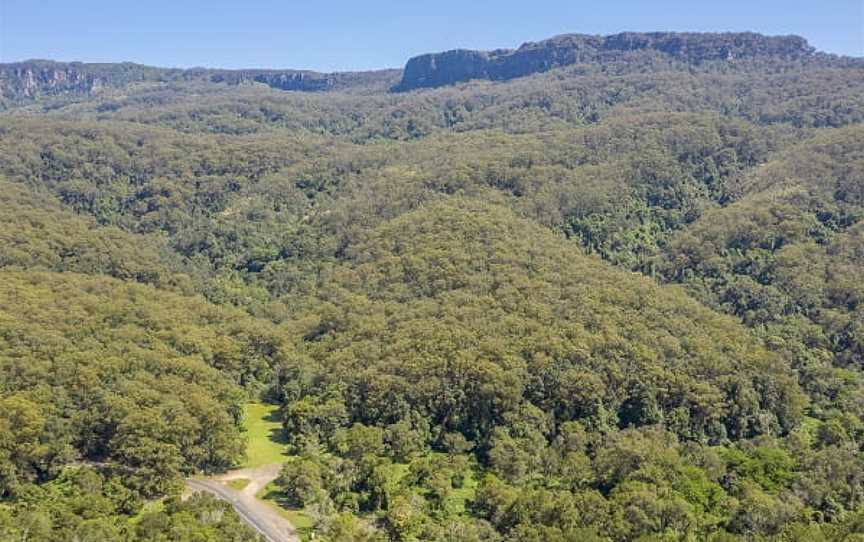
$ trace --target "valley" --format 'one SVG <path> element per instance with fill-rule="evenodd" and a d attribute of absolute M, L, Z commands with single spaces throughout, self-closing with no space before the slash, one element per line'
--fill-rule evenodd
<path fill-rule="evenodd" d="M 728 542 L 861 541 L 864 523 L 864 59 L 821 52 L 804 38 L 750 33 L 628 32 L 609 35 L 566 34 L 494 51 L 459 49 L 414 55 L 401 68 L 345 72 L 280 69 L 161 68 L 132 63 L 21 61 L 0 64 L 0 540 L 35 542 L 366 542 Z"/>

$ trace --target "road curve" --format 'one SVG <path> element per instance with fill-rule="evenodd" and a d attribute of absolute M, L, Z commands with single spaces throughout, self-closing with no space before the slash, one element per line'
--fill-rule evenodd
<path fill-rule="evenodd" d="M 263 535 L 268 542 L 301 542 L 299 537 L 291 524 L 266 504 L 249 495 L 236 490 L 217 481 L 188 479 L 185 484 L 193 492 L 205 492 L 231 504 L 244 522 Z"/>

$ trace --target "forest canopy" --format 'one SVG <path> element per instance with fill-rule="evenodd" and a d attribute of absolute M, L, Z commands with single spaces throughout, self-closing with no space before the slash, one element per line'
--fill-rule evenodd
<path fill-rule="evenodd" d="M 434 88 L 392 90 L 402 71 L 335 74 L 169 70 L 131 65 L 74 65 L 46 62 L 3 65 L 0 136 L 0 539 L 40 542 L 241 542 L 256 536 L 227 505 L 208 497 L 180 498 L 184 478 L 217 474 L 242 465 L 247 447 L 243 404 L 267 401 L 278 417 L 281 470 L 270 491 L 324 541 L 864 541 L 864 65 L 787 42 L 767 41 L 744 56 L 726 37 L 686 35 L 687 50 L 676 51 L 664 36 L 611 39 L 564 37 L 482 57 L 495 66 Z M 560 60 L 524 74 L 507 64 L 549 52 Z M 67 75 L 63 89 L 50 87 L 52 69 Z M 23 73 L 31 73 L 42 87 L 28 90 Z M 566 56 L 575 42 L 584 55 Z"/>

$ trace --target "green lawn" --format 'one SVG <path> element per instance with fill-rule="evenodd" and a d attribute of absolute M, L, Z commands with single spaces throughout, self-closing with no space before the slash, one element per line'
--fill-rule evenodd
<path fill-rule="evenodd" d="M 245 478 L 239 478 L 241 479 L 236 479 L 228 481 L 228 485 L 236 490 L 241 491 L 247 487 L 252 480 Z"/>
<path fill-rule="evenodd" d="M 285 454 L 286 442 L 283 434 L 277 406 L 259 403 L 250 403 L 244 406 L 245 424 L 248 440 L 246 462 L 241 466 L 250 468 L 277 463 L 282 463 L 289 457 Z M 295 527 L 303 540 L 309 540 L 313 522 L 312 518 L 301 510 L 290 509 L 282 506 L 281 494 L 272 482 L 255 496 L 271 506 L 281 515 L 290 521 Z M 242 490 L 250 481 L 245 479 L 228 482 L 231 486 Z"/>
<path fill-rule="evenodd" d="M 244 406 L 245 418 L 245 424 L 248 440 L 246 462 L 241 466 L 246 467 L 256 467 L 285 461 L 285 443 L 278 411 L 278 406 L 259 403 L 251 403 Z"/>

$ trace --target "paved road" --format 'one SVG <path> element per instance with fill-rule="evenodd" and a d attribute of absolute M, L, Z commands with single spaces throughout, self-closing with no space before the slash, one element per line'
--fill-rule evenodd
<path fill-rule="evenodd" d="M 244 522 L 263 535 L 268 542 L 300 542 L 300 539 L 292 525 L 268 505 L 243 492 L 234 489 L 217 481 L 209 480 L 191 480 L 186 481 L 187 487 L 194 492 L 204 492 L 209 493 L 222 500 L 230 503 Z"/>

